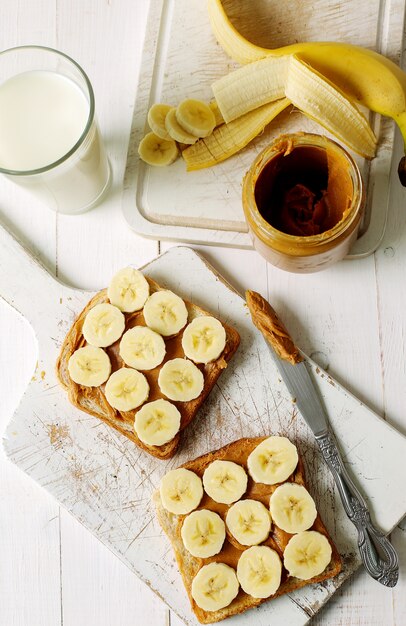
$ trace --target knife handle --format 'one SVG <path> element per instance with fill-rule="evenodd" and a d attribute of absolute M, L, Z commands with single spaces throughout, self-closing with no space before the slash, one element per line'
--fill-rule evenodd
<path fill-rule="evenodd" d="M 397 584 L 399 572 L 398 558 L 395 550 L 385 535 L 373 525 L 366 501 L 360 493 L 349 475 L 345 467 L 336 443 L 331 432 L 327 431 L 316 438 L 324 459 L 333 475 L 347 515 L 358 530 L 358 544 L 361 558 L 367 571 L 375 580 L 388 587 L 393 587 Z"/>

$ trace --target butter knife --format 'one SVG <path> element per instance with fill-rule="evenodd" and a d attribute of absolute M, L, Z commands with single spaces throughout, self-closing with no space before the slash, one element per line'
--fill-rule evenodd
<path fill-rule="evenodd" d="M 397 584 L 399 573 L 398 558 L 395 550 L 385 535 L 372 523 L 367 503 L 348 473 L 343 461 L 329 423 L 327 415 L 313 382 L 306 363 L 287 331 L 268 302 L 254 291 L 246 292 L 247 303 L 254 323 L 263 333 L 272 357 L 287 388 L 302 416 L 313 432 L 323 457 L 335 480 L 346 514 L 358 530 L 358 545 L 362 561 L 369 575 L 382 584 L 388 587 L 393 587 Z"/>

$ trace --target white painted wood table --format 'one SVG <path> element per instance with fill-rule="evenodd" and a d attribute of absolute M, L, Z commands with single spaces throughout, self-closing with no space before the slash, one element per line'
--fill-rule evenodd
<path fill-rule="evenodd" d="M 103 287 L 115 269 L 128 263 L 144 264 L 169 246 L 140 238 L 128 229 L 120 212 L 120 197 L 139 61 L 148 5 L 148 0 L 1 0 L 0 40 L 2 48 L 30 43 L 54 46 L 73 56 L 87 71 L 95 88 L 98 116 L 114 171 L 114 186 L 106 203 L 89 213 L 78 217 L 55 216 L 4 179 L 0 179 L 0 220 L 13 229 L 55 275 L 70 285 L 90 289 Z M 360 261 L 346 261 L 321 274 L 305 276 L 287 275 L 271 268 L 253 251 L 198 247 L 208 259 L 237 289 L 254 288 L 270 299 L 302 348 L 347 387 L 406 434 L 406 280 L 406 193 L 399 187 L 394 174 L 390 203 L 389 223 L 384 242 L 374 256 Z M 0 454 L 0 626 L 153 626 L 182 625 L 178 618 L 114 556 L 23 473 Z M 315 619 L 313 624 L 381 626 L 403 626 L 406 622 L 406 524 L 393 532 L 392 539 L 399 552 L 401 564 L 400 584 L 393 590 L 384 589 L 360 570 Z M 0 429 L 4 428 L 35 368 L 36 346 L 29 326 L 10 309 L 0 302 Z"/>

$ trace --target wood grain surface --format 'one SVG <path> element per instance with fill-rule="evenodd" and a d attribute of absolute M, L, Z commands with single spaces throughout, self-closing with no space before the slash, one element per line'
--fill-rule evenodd
<path fill-rule="evenodd" d="M 94 290 L 106 284 L 114 269 L 131 262 L 142 264 L 156 256 L 160 244 L 136 236 L 126 226 L 120 212 L 120 195 L 148 3 L 140 0 L 2 0 L 0 28 L 2 48 L 30 43 L 54 46 L 73 56 L 87 71 L 95 88 L 97 113 L 115 175 L 112 193 L 103 205 L 86 215 L 75 217 L 56 216 L 2 177 L 0 184 L 0 219 L 14 228 L 52 272 L 74 286 Z M 406 302 L 406 232 L 405 191 L 399 187 L 394 170 L 391 190 L 389 221 L 384 242 L 374 256 L 358 262 L 343 262 L 319 276 L 291 276 L 271 268 L 253 251 L 197 247 L 238 289 L 253 288 L 272 300 L 300 347 L 355 393 L 406 434 L 406 374 L 405 370 Z M 140 626 L 148 622 L 157 626 L 178 626 L 182 624 L 142 582 L 31 480 L 0 455 L 0 547 L 3 561 L 0 570 L 0 624 L 15 626 Z M 389 592 L 360 571 L 312 622 L 316 624 L 336 626 L 403 626 L 406 622 L 406 531 L 400 527 L 391 534 L 402 561 L 399 586 Z M 0 426 L 3 431 L 35 369 L 36 348 L 30 328 L 14 311 L 0 303 L 1 348 L 0 353 Z"/>

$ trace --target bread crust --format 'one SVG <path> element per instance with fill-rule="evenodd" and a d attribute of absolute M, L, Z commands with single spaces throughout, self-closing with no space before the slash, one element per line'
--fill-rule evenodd
<path fill-rule="evenodd" d="M 79 348 L 87 344 L 82 333 L 83 322 L 89 310 L 98 304 L 108 302 L 107 290 L 103 289 L 95 295 L 77 317 L 63 342 L 56 365 L 56 374 L 62 386 L 67 390 L 69 399 L 72 404 L 81 410 L 100 419 L 127 437 L 142 449 L 158 459 L 168 459 L 175 454 L 180 442 L 182 430 L 193 420 L 201 406 L 237 349 L 240 342 L 240 337 L 237 331 L 229 325 L 223 323 L 226 333 L 226 345 L 219 358 L 205 365 L 198 365 L 204 375 L 204 387 L 202 393 L 194 400 L 187 402 L 174 402 L 181 414 L 181 421 L 180 432 L 169 442 L 161 446 L 151 446 L 144 443 L 137 436 L 133 427 L 135 414 L 141 407 L 129 412 L 120 412 L 109 405 L 104 393 L 104 385 L 97 387 L 87 387 L 79 385 L 70 379 L 68 368 L 68 362 L 71 355 Z M 118 355 L 118 342 L 105 350 L 110 356 L 113 371 L 125 365 Z M 188 323 L 198 316 L 212 315 L 195 304 L 184 300 L 188 311 Z M 181 344 L 183 329 L 176 336 L 169 338 L 164 338 L 167 346 L 170 340 L 172 353 L 177 352 L 177 356 L 184 356 Z M 142 311 L 131 314 L 125 313 L 126 321 L 125 330 L 140 322 L 144 324 Z M 157 378 L 159 367 L 144 373 L 149 383 Z M 149 284 L 151 293 L 164 289 L 150 278 L 146 277 Z M 154 398 L 149 397 L 148 401 L 164 396 L 156 388 Z M 167 354 L 163 363 L 174 357 Z"/>
<path fill-rule="evenodd" d="M 275 594 L 269 598 L 257 599 L 247 594 L 240 588 L 238 595 L 228 606 L 220 610 L 211 612 L 205 611 L 198 606 L 191 595 L 191 587 L 193 579 L 202 566 L 212 561 L 225 562 L 235 568 L 235 549 L 233 560 L 228 553 L 230 542 L 227 536 L 222 551 L 217 555 L 208 559 L 201 559 L 193 557 L 184 547 L 180 532 L 185 516 L 177 516 L 170 513 L 163 508 L 159 491 L 155 491 L 153 498 L 159 523 L 171 542 L 175 556 L 192 608 L 199 622 L 206 624 L 217 622 L 231 616 L 236 615 L 282 595 L 296 590 L 309 584 L 324 581 L 337 575 L 341 570 L 341 558 L 318 513 L 312 528 L 326 536 L 332 548 L 332 557 L 329 565 L 320 575 L 305 581 L 289 576 L 287 572 L 283 566 L 281 585 Z M 186 463 L 182 466 L 196 473 L 201 477 L 209 464 L 215 460 L 230 460 L 240 464 L 247 470 L 246 460 L 249 454 L 265 437 L 245 438 L 233 442 L 220 449 L 199 457 Z M 267 545 L 278 552 L 283 564 L 283 551 L 291 535 L 277 528 L 273 522 L 270 536 L 262 545 Z M 299 454 L 299 461 L 295 471 L 288 480 L 306 486 L 303 462 Z M 211 500 L 206 493 L 198 508 L 211 508 Z M 278 485 L 267 486 L 261 485 L 263 493 L 268 492 L 267 499 Z M 225 519 L 225 513 L 220 513 L 217 506 L 216 511 Z M 253 482 L 249 476 L 248 490 Z M 248 547 L 240 546 L 241 551 Z"/>

